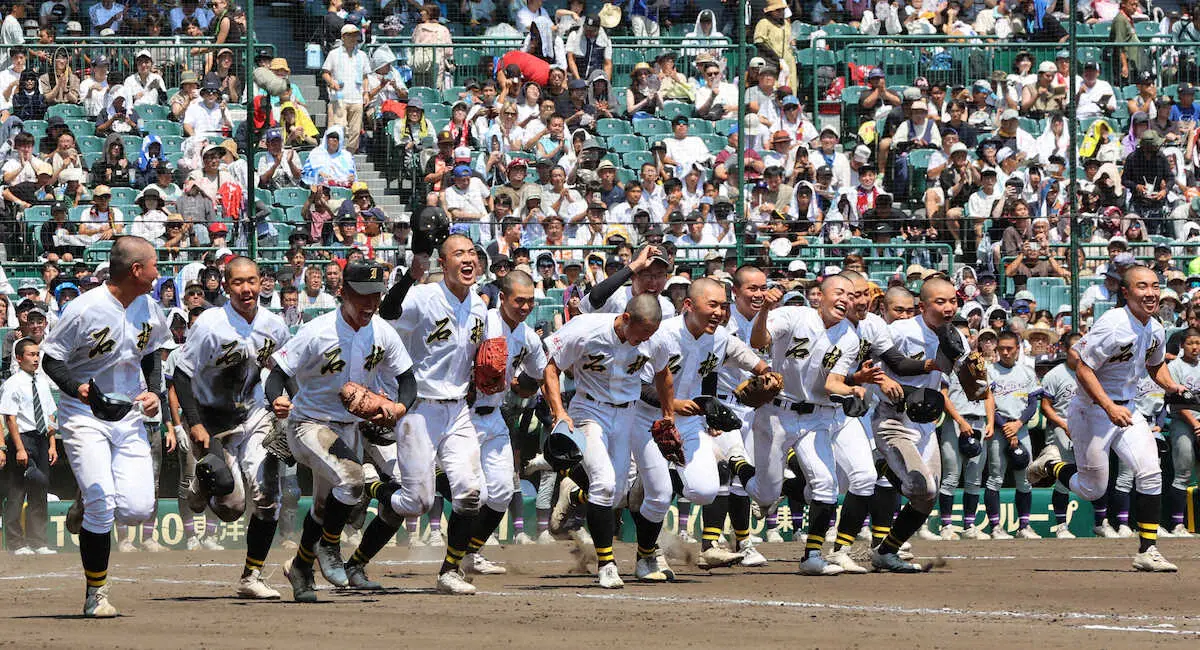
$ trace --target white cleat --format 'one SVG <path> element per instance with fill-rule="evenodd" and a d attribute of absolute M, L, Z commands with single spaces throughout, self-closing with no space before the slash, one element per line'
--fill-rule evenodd
<path fill-rule="evenodd" d="M 119 612 L 110 602 L 108 596 L 108 584 L 98 587 L 88 587 L 86 593 L 86 598 L 83 613 L 84 617 L 101 618 L 109 618 L 118 616 Z"/>
<path fill-rule="evenodd" d="M 785 540 L 777 528 L 771 528 L 765 532 L 765 543 L 783 543 Z"/>
<path fill-rule="evenodd" d="M 260 569 L 253 569 L 249 575 L 244 576 L 239 580 L 236 593 L 239 598 L 257 600 L 277 600 L 281 598 L 280 592 L 268 586 L 263 580 Z"/>
<path fill-rule="evenodd" d="M 664 582 L 668 581 L 668 577 L 664 572 L 660 571 L 654 557 L 647 558 L 639 558 L 636 563 L 635 568 L 635 577 L 642 582 Z"/>
<path fill-rule="evenodd" d="M 1183 524 L 1177 524 L 1172 530 L 1172 535 L 1176 538 L 1190 538 L 1195 536 L 1192 533 L 1188 531 L 1187 527 Z"/>
<path fill-rule="evenodd" d="M 1157 535 L 1158 538 L 1174 538 L 1175 536 L 1170 532 L 1160 525 L 1158 528 Z"/>
<path fill-rule="evenodd" d="M 57 550 L 50 548 L 46 546 L 42 546 L 37 548 L 34 552 L 38 555 L 53 555 L 57 554 Z"/>
<path fill-rule="evenodd" d="M 845 573 L 856 574 L 864 574 L 868 573 L 868 569 L 860 565 L 844 550 L 840 550 L 832 553 L 826 559 L 828 563 L 841 567 Z"/>
<path fill-rule="evenodd" d="M 526 533 L 522 531 L 515 536 L 512 542 L 517 545 L 531 545 L 536 543 L 534 539 L 532 538 Z"/>
<path fill-rule="evenodd" d="M 741 553 L 736 553 L 714 545 L 703 551 L 696 557 L 696 563 L 697 567 L 707 570 L 715 568 L 727 567 L 741 562 L 746 557 Z"/>
<path fill-rule="evenodd" d="M 200 538 L 194 534 L 188 537 L 186 541 L 186 549 L 190 551 L 194 551 L 199 549 L 201 544 Z"/>
<path fill-rule="evenodd" d="M 577 508 L 572 502 L 571 493 L 578 488 L 577 484 L 569 478 L 563 477 L 559 484 L 557 498 L 551 511 L 549 526 L 549 530 L 555 538 L 566 539 L 570 531 L 569 525 Z"/>
<path fill-rule="evenodd" d="M 501 545 L 497 535 L 493 533 L 485 542 L 485 546 L 498 547 Z"/>
<path fill-rule="evenodd" d="M 957 541 L 960 539 L 960 535 L 955 531 L 953 527 L 947 526 L 939 530 L 939 539 L 946 541 Z"/>
<path fill-rule="evenodd" d="M 148 539 L 142 542 L 142 550 L 155 553 L 168 551 L 169 549 L 153 539 Z"/>
<path fill-rule="evenodd" d="M 31 547 L 27 546 L 23 546 L 13 551 L 13 555 L 18 556 L 32 556 L 36 554 L 35 550 Z"/>
<path fill-rule="evenodd" d="M 226 549 L 219 544 L 213 536 L 207 535 L 200 540 L 200 545 L 201 549 L 211 551 L 222 551 Z"/>
<path fill-rule="evenodd" d="M 828 562 L 819 554 L 815 553 L 799 563 L 799 571 L 802 575 L 813 576 L 834 576 L 845 572 L 844 568 L 837 564 Z"/>
<path fill-rule="evenodd" d="M 138 550 L 131 540 L 126 538 L 119 541 L 117 545 L 117 551 L 123 553 L 133 553 L 138 551 Z"/>
<path fill-rule="evenodd" d="M 1020 539 L 1025 539 L 1029 540 L 1036 539 L 1042 539 L 1042 537 L 1032 529 L 1032 527 L 1027 525 L 1020 528 L 1017 531 L 1016 537 Z"/>
<path fill-rule="evenodd" d="M 1150 546 L 1146 551 L 1135 555 L 1133 561 L 1133 566 L 1137 571 L 1152 572 L 1175 572 L 1178 570 L 1177 566 L 1165 559 L 1158 550 L 1156 546 Z"/>
<path fill-rule="evenodd" d="M 993 540 L 1011 540 L 1015 538 L 1012 535 L 1008 533 L 1003 525 L 998 524 L 993 526 L 990 535 Z"/>
<path fill-rule="evenodd" d="M 1116 529 L 1113 528 L 1110 522 L 1106 519 L 1102 524 L 1093 528 L 1093 532 L 1097 537 L 1106 538 L 1119 538 L 1120 536 Z"/>
<path fill-rule="evenodd" d="M 445 548 L 445 540 L 440 531 L 438 531 L 430 534 L 426 542 L 426 546 L 434 548 Z"/>
<path fill-rule="evenodd" d="M 964 530 L 961 535 L 961 539 L 972 540 L 990 540 L 991 536 L 976 525 L 972 525 Z"/>
<path fill-rule="evenodd" d="M 421 540 L 419 535 L 413 535 L 408 538 L 408 546 L 410 549 L 419 548 L 423 548 L 427 546 L 425 542 Z"/>
<path fill-rule="evenodd" d="M 552 544 L 556 542 L 555 538 L 547 529 L 538 534 L 537 541 L 538 544 Z"/>
<path fill-rule="evenodd" d="M 679 542 L 687 544 L 696 543 L 697 541 L 691 534 L 688 530 L 682 530 L 677 535 Z"/>
<path fill-rule="evenodd" d="M 1065 523 L 1056 525 L 1053 529 L 1054 536 L 1058 539 L 1075 539 L 1076 537 L 1070 530 L 1068 524 Z"/>
<path fill-rule="evenodd" d="M 871 553 L 871 561 L 872 565 L 876 570 L 885 572 L 906 573 L 920 573 L 924 571 L 921 566 L 901 559 L 897 553 L 882 553 L 877 549 L 873 549 Z"/>
<path fill-rule="evenodd" d="M 1135 534 L 1130 527 L 1126 524 L 1121 524 L 1117 529 L 1117 536 L 1120 538 L 1131 538 L 1135 537 Z"/>
<path fill-rule="evenodd" d="M 765 541 L 762 537 L 757 535 L 751 534 L 748 539 L 750 540 L 752 544 L 757 545 L 765 543 Z"/>
<path fill-rule="evenodd" d="M 761 567 L 767 565 L 768 561 L 748 539 L 741 542 L 738 546 L 738 551 L 743 554 L 743 558 L 739 563 L 740 566 L 747 567 Z"/>
<path fill-rule="evenodd" d="M 617 567 L 615 563 L 610 563 L 599 568 L 598 575 L 598 583 L 602 588 L 609 589 L 620 589 L 624 587 L 624 583 L 620 577 Z"/>
<path fill-rule="evenodd" d="M 666 576 L 668 581 L 674 581 L 676 577 L 675 573 L 669 564 L 665 556 L 661 551 L 654 557 L 654 561 L 657 567 L 658 571 L 662 573 Z"/>
<path fill-rule="evenodd" d="M 490 561 L 479 552 L 467 554 L 463 560 L 463 572 L 469 574 L 494 575 L 507 574 L 506 568 Z"/>
<path fill-rule="evenodd" d="M 872 538 L 872 534 L 869 525 L 864 525 L 860 530 L 856 538 L 859 541 L 866 542 L 870 542 Z"/>
<path fill-rule="evenodd" d="M 1056 445 L 1047 445 L 1027 467 L 1027 480 L 1035 487 L 1048 487 L 1054 483 L 1054 478 L 1052 472 L 1054 465 L 1062 461 L 1061 454 Z"/>
<path fill-rule="evenodd" d="M 925 524 L 917 531 L 916 536 L 919 540 L 930 541 L 940 540 L 943 538 L 929 529 L 928 524 Z"/>
<path fill-rule="evenodd" d="M 476 587 L 468 582 L 460 571 L 448 571 L 438 575 L 436 586 L 438 592 L 451 595 L 470 595 L 476 593 Z"/>
<path fill-rule="evenodd" d="M 552 471 L 552 468 L 540 452 L 532 458 L 525 466 L 523 473 L 525 477 L 530 477 L 534 476 L 538 473 L 545 471 Z"/>

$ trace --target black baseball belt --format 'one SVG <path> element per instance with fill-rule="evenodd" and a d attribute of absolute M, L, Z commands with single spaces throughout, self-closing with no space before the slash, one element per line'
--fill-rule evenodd
<path fill-rule="evenodd" d="M 583 394 L 582 396 L 585 400 L 597 403 L 606 406 L 620 409 L 629 407 L 633 402 L 616 403 L 598 400 L 587 394 Z"/>

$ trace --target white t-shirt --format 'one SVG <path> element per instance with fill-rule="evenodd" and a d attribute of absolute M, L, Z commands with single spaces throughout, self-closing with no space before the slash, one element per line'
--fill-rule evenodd
<path fill-rule="evenodd" d="M 218 102 L 210 109 L 206 107 L 204 101 L 197 101 L 190 104 L 184 114 L 183 124 L 192 128 L 193 134 L 197 136 L 218 135 L 222 134 L 223 123 L 221 106 Z"/>

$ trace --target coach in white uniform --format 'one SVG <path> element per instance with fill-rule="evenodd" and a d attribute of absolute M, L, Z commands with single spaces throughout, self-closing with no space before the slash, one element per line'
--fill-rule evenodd
<path fill-rule="evenodd" d="M 279 599 L 280 593 L 263 583 L 261 573 L 277 527 L 281 491 L 278 460 L 266 452 L 262 442 L 275 424 L 275 416 L 267 409 L 261 379 L 263 367 L 269 367 L 272 354 L 291 338 L 283 318 L 258 305 L 261 278 L 257 264 L 247 257 L 235 257 L 224 268 L 225 289 L 229 299 L 223 307 L 205 310 L 191 327 L 171 377 L 196 455 L 212 451 L 222 457 L 234 477 L 235 491 L 223 497 L 210 497 L 194 476 L 189 489 L 189 505 L 198 513 L 207 505 L 224 521 L 240 520 L 247 506 L 247 494 L 255 507 L 246 529 L 247 556 L 237 591 L 239 597 L 254 599 Z"/>
<path fill-rule="evenodd" d="M 662 314 L 657 295 L 641 294 L 630 300 L 621 314 L 580 314 L 547 339 L 549 357 L 544 376 L 543 395 L 555 421 L 582 430 L 584 439 L 583 462 L 562 479 L 550 526 L 551 533 L 561 534 L 571 506 L 586 505 L 587 526 L 594 542 L 599 565 L 598 578 L 601 588 L 623 588 L 614 558 L 612 545 L 615 528 L 613 506 L 628 493 L 632 430 L 635 422 L 633 407 L 641 392 L 641 376 L 644 366 L 650 366 L 663 419 L 673 420 L 673 391 L 668 363 L 669 348 L 651 339 L 660 326 Z M 572 372 L 577 390 L 568 410 L 563 404 L 558 372 Z"/>
<path fill-rule="evenodd" d="M 113 523 L 134 524 L 145 520 L 154 513 L 154 471 L 144 418 L 159 411 L 158 386 L 147 381 L 162 381 L 159 348 L 171 336 L 162 310 L 148 294 L 158 276 L 155 247 L 141 237 L 129 236 L 117 239 L 110 252 L 108 282 L 72 300 L 43 344 L 43 368 L 63 393 L 57 414 L 64 447 L 81 494 L 67 515 L 68 530 L 79 535 L 80 552 L 87 583 L 84 616 L 113 617 L 118 612 L 108 599 L 107 573 Z M 100 420 L 89 407 L 90 381 L 107 396 L 133 396 L 134 407 L 118 421 Z"/>
<path fill-rule="evenodd" d="M 1165 362 L 1165 331 L 1154 315 L 1159 307 L 1160 286 L 1154 270 L 1139 265 L 1123 272 L 1119 291 L 1125 307 L 1105 312 L 1071 352 L 1080 358 L 1076 370 L 1079 389 L 1070 407 L 1067 420 L 1077 464 L 1063 462 L 1056 446 L 1049 444 L 1028 468 L 1029 479 L 1035 485 L 1051 477 L 1087 500 L 1097 499 L 1107 491 L 1110 449 L 1134 471 L 1134 510 L 1138 517 L 1139 550 L 1132 563 L 1138 571 L 1173 572 L 1178 568 L 1163 557 L 1156 547 L 1162 485 L 1157 449 L 1149 422 L 1131 406 L 1140 380 L 1148 376 L 1169 394 L 1184 392 L 1187 388 L 1173 379 Z"/>
<path fill-rule="evenodd" d="M 323 576 L 334 586 L 345 587 L 366 577 L 356 575 L 361 566 L 346 566 L 341 559 L 340 544 L 341 533 L 364 488 L 362 437 L 355 419 L 342 404 L 338 394 L 347 381 L 373 386 L 379 373 L 397 378 L 398 392 L 395 417 L 403 417 L 415 391 L 411 358 L 394 330 L 375 314 L 384 288 L 385 269 L 373 261 L 348 263 L 344 272 L 340 307 L 305 324 L 273 357 L 274 365 L 264 390 L 277 418 L 288 418 L 287 441 L 297 461 L 313 471 L 313 505 L 305 519 L 296 556 L 284 564 L 284 571 L 292 585 L 294 599 L 300 602 L 316 602 L 313 580 L 313 560 L 318 559 Z"/>

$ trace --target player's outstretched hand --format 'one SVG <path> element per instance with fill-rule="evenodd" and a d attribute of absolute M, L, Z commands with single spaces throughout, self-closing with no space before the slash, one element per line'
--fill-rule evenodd
<path fill-rule="evenodd" d="M 783 291 L 778 288 L 771 288 L 765 293 L 763 299 L 763 310 L 769 310 L 775 308 L 781 302 L 783 295 Z"/>
<path fill-rule="evenodd" d="M 1115 404 L 1110 408 L 1106 409 L 1106 413 L 1110 420 L 1115 426 L 1122 427 L 1127 427 L 1132 425 L 1132 414 L 1128 408 Z"/>
<path fill-rule="evenodd" d="M 207 450 L 209 448 L 210 436 L 206 428 L 203 424 L 196 424 L 191 427 L 189 431 L 191 440 L 201 449 Z"/>
<path fill-rule="evenodd" d="M 155 417 L 159 412 L 159 398 L 157 394 L 149 391 L 145 391 L 135 397 L 134 401 L 141 405 L 141 409 L 144 415 L 148 417 Z"/>

